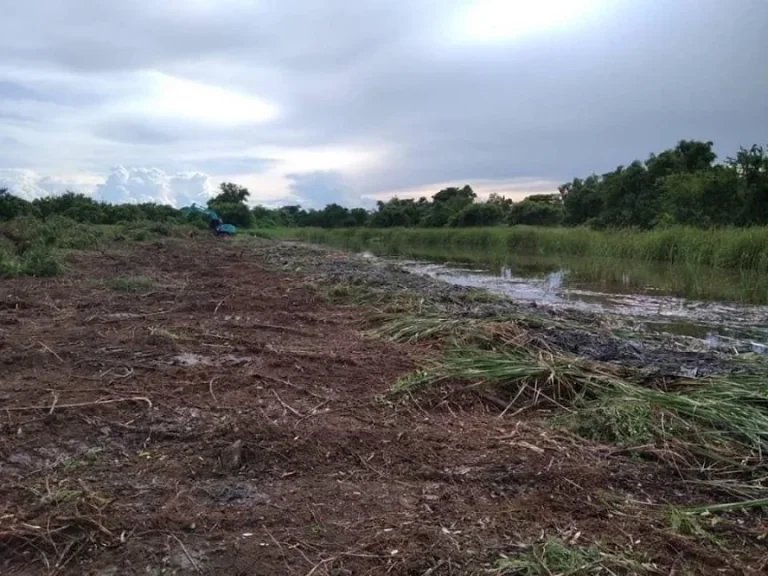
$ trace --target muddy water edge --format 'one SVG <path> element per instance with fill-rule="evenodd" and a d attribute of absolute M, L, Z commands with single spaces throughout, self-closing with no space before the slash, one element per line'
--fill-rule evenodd
<path fill-rule="evenodd" d="M 768 371 L 768 360 L 762 347 L 766 314 L 764 308 L 722 304 L 690 303 L 678 298 L 625 294 L 604 295 L 584 290 L 568 299 L 529 280 L 514 282 L 490 274 L 484 269 L 470 269 L 420 261 L 377 257 L 369 252 L 356 253 L 303 243 L 283 242 L 273 250 L 276 266 L 310 275 L 329 290 L 332 296 L 342 301 L 373 297 L 388 301 L 403 300 L 404 311 L 411 313 L 415 301 L 418 313 L 460 319 L 522 320 L 539 337 L 560 351 L 578 356 L 680 377 L 694 377 Z"/>

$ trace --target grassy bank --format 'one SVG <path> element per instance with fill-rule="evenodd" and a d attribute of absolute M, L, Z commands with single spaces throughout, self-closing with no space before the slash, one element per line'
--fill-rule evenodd
<path fill-rule="evenodd" d="M 275 237 L 291 237 L 311 242 L 328 244 L 353 249 L 360 249 L 375 246 L 390 253 L 404 252 L 411 248 L 445 250 L 481 251 L 494 254 L 521 253 L 544 256 L 559 256 L 612 258 L 651 262 L 684 263 L 688 265 L 738 270 L 768 271 L 768 227 L 741 229 L 723 229 L 703 230 L 691 228 L 670 228 L 648 231 L 620 230 L 598 231 L 585 228 L 552 228 L 517 226 L 498 228 L 439 229 L 382 229 L 360 228 L 327 230 L 310 228 L 276 229 L 269 233 Z"/>

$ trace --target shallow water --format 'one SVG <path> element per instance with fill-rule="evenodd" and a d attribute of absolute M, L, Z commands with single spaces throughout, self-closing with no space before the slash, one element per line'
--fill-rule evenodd
<path fill-rule="evenodd" d="M 701 340 L 713 347 L 727 347 L 738 343 L 742 350 L 745 344 L 757 353 L 764 353 L 768 342 L 768 307 L 743 305 L 734 302 L 694 300 L 671 295 L 661 287 L 635 282 L 630 272 L 617 271 L 617 275 L 624 280 L 618 284 L 600 279 L 592 281 L 573 267 L 573 263 L 563 261 L 559 266 L 550 258 L 536 267 L 535 258 L 525 257 L 519 262 L 496 265 L 475 263 L 441 262 L 386 257 L 411 272 L 442 280 L 457 285 L 484 289 L 517 301 L 528 302 L 541 306 L 619 315 L 638 324 L 640 328 L 654 332 L 672 333 Z M 367 257 L 376 257 L 368 251 Z"/>

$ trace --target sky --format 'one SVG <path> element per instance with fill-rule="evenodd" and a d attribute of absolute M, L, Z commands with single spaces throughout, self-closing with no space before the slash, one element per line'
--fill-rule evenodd
<path fill-rule="evenodd" d="M 720 157 L 733 156 L 740 145 L 768 144 L 768 0 L 163 0 L 0 0 L 0 185 L 28 198 L 74 190 L 108 202 L 158 201 L 179 206 L 206 199 L 223 180 L 249 187 L 253 203 L 367 206 L 392 196 L 430 196 L 444 186 L 470 184 L 482 195 L 496 191 L 518 200 L 528 194 L 556 191 L 558 185 L 576 176 L 603 172 L 670 147 L 681 139 L 712 140 Z"/>

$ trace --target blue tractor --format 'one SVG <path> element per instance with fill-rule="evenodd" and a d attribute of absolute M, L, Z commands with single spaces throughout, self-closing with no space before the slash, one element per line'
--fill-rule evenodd
<path fill-rule="evenodd" d="M 192 204 L 192 206 L 180 209 L 181 211 L 185 216 L 185 217 L 191 214 L 201 214 L 205 217 L 212 232 L 217 236 L 231 236 L 236 234 L 236 227 L 231 224 L 224 224 L 217 213 L 212 210 Z"/>

